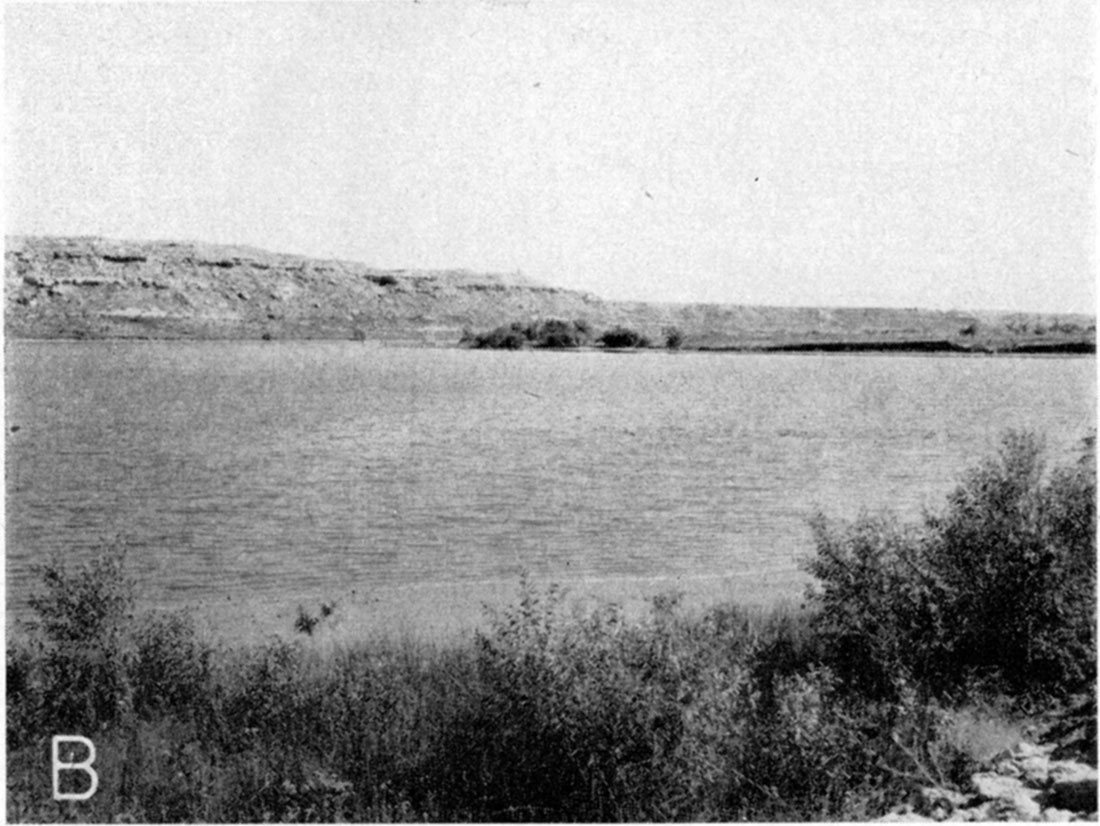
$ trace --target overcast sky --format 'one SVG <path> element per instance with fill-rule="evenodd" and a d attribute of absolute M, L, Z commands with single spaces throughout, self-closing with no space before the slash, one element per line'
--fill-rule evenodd
<path fill-rule="evenodd" d="M 521 271 L 535 279 L 615 298 L 795 305 L 1095 311 L 1095 21 L 1090 2 L 995 0 L 744 0 L 740 2 L 408 2 L 347 4 L 5 5 L 5 221 L 7 233 L 204 240 L 401 267 Z"/>

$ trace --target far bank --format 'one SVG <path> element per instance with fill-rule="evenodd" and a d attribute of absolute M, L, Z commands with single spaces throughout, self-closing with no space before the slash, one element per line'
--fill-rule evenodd
<path fill-rule="evenodd" d="M 21 339 L 316 340 L 358 340 L 417 346 L 453 347 L 466 335 L 510 324 L 550 320 L 581 321 L 598 333 L 623 326 L 661 347 L 669 329 L 677 329 L 682 349 L 765 351 L 808 350 L 823 352 L 1021 352 L 1072 353 L 1095 352 L 1095 317 L 1087 314 L 1043 314 L 884 308 L 815 308 L 607 301 L 592 294 L 538 284 L 518 273 L 494 274 L 453 271 L 384 270 L 353 262 L 312 259 L 249 248 L 186 242 L 135 242 L 97 238 L 7 237 L 5 253 L 5 335 Z"/>

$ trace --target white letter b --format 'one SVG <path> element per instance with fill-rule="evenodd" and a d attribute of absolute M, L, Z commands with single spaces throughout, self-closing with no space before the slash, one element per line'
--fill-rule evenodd
<path fill-rule="evenodd" d="M 90 739 L 77 735 L 57 735 L 52 738 L 52 772 L 53 798 L 58 801 L 63 800 L 81 801 L 89 799 L 95 794 L 98 784 L 98 776 L 96 771 L 91 767 L 95 760 L 96 753 L 94 745 Z M 61 770 L 72 771 L 84 771 L 90 776 L 90 788 L 84 792 L 77 792 L 63 793 L 60 789 L 60 774 Z M 62 743 L 80 743 L 88 749 L 88 755 L 85 761 L 79 762 L 60 762 L 60 748 Z"/>

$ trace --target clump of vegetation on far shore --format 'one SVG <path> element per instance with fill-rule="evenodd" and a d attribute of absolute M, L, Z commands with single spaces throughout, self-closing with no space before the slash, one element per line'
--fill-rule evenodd
<path fill-rule="evenodd" d="M 411 642 L 365 642 L 322 653 L 305 637 L 236 649 L 205 641 L 186 614 L 133 612 L 133 588 L 116 553 L 78 569 L 45 564 L 27 641 L 7 644 L 8 819 L 14 821 L 430 821 L 858 820 L 876 817 L 919 785 L 960 783 L 977 762 L 1015 741 L 1035 711 L 1095 701 L 1095 453 L 1091 440 L 1081 462 L 1046 473 L 1035 437 L 1008 433 L 999 452 L 966 475 L 941 510 L 914 526 L 872 516 L 846 526 L 815 519 L 816 554 L 805 563 L 817 581 L 806 605 L 753 610 L 727 604 L 691 613 L 674 593 L 653 598 L 648 618 L 630 623 L 613 604 L 578 615 L 567 610 L 564 592 L 521 581 L 519 598 L 471 641 L 442 646 Z M 49 739 L 59 733 L 86 735 L 96 743 L 100 791 L 86 803 L 55 803 L 50 796 Z M 1095 759 L 1095 711 L 1078 732 L 1079 746 Z"/>
<path fill-rule="evenodd" d="M 607 348 L 647 348 L 652 346 L 650 339 L 637 331 L 623 326 L 617 326 L 597 335 L 591 326 L 585 320 L 567 321 L 555 319 L 526 322 L 513 322 L 482 333 L 465 330 L 459 344 L 479 349 L 503 349 L 514 350 L 531 348 L 548 349 L 568 349 L 589 345 L 594 343 Z M 679 349 L 683 342 L 683 334 L 677 327 L 669 327 L 664 330 L 666 345 L 669 349 Z"/>
<path fill-rule="evenodd" d="M 603 346 L 610 348 L 646 348 L 651 346 L 650 339 L 635 330 L 621 326 L 617 326 L 606 331 L 600 336 L 599 341 Z"/>
<path fill-rule="evenodd" d="M 481 334 L 465 331 L 460 342 L 480 349 L 521 349 L 530 347 L 549 349 L 564 349 L 580 347 L 589 343 L 593 336 L 593 330 L 585 320 L 566 321 L 559 318 L 527 322 L 514 322 Z"/>

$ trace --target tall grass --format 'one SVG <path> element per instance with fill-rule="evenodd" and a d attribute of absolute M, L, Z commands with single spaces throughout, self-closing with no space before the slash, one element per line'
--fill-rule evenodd
<path fill-rule="evenodd" d="M 937 621 L 938 611 L 960 619 L 945 599 L 961 592 L 939 584 L 932 539 L 952 535 L 973 499 L 959 493 L 921 529 L 865 520 L 847 528 L 818 526 L 818 596 L 805 608 L 787 605 L 765 610 L 726 605 L 691 613 L 674 593 L 655 597 L 646 618 L 629 623 L 614 604 L 573 615 L 564 592 L 522 581 L 515 604 L 488 617 L 484 630 L 466 642 L 445 645 L 379 639 L 320 652 L 307 637 L 233 649 L 203 640 L 186 614 L 135 614 L 122 558 L 111 554 L 82 568 L 43 566 L 43 589 L 32 603 L 39 618 L 25 643 L 8 643 L 8 816 L 9 820 L 164 821 L 562 821 L 865 819 L 881 813 L 918 784 L 956 782 L 1021 727 L 1011 719 L 1012 697 L 1056 696 L 1067 686 L 1049 679 L 1023 685 L 1009 669 L 978 673 L 962 706 L 954 682 L 942 685 L 937 657 L 955 663 L 952 646 L 969 631 Z M 1044 503 L 1026 523 L 1064 554 L 1086 533 L 1089 467 L 1029 476 L 1031 465 L 995 460 L 964 479 L 962 491 L 990 491 L 1004 474 L 1029 478 L 1024 499 Z M 100 791 L 86 803 L 55 803 L 50 799 L 49 737 L 58 733 L 87 735 L 97 744 Z M 1064 614 L 1074 632 L 1040 633 L 1044 655 L 1056 658 L 1083 633 L 1080 606 Z M 1032 538 L 1008 517 L 1020 509 L 1002 508 L 995 524 L 1028 548 Z M 969 519 L 1015 500 L 998 494 Z M 1057 679 L 1073 684 L 1079 674 L 1063 667 Z M 1049 575 L 1032 579 L 1039 588 L 1062 581 Z M 1032 558 L 1008 549 L 1007 559 Z"/>

